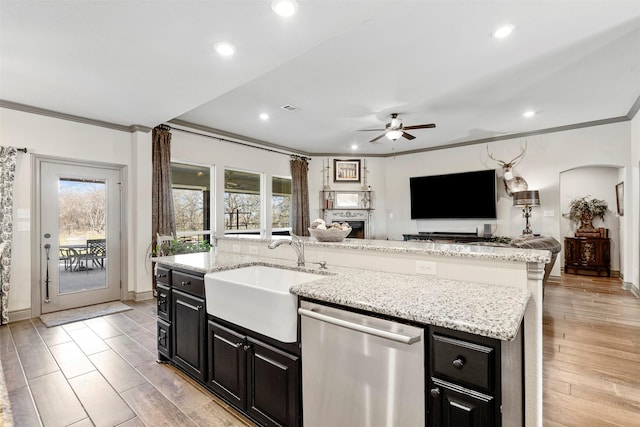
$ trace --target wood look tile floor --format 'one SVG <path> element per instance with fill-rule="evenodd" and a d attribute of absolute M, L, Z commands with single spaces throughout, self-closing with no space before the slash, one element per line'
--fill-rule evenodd
<path fill-rule="evenodd" d="M 16 426 L 221 426 L 246 426 L 252 424 L 192 380 L 171 366 L 156 363 L 156 338 L 155 301 L 127 302 L 134 309 L 126 312 L 47 329 L 37 318 L 0 327 L 0 355 Z M 551 278 L 545 287 L 543 384 L 544 388 L 544 426 L 638 426 L 640 418 L 640 300 L 621 288 L 621 280 L 564 274 L 559 278 Z"/>
<path fill-rule="evenodd" d="M 241 427 L 255 425 L 171 365 L 156 363 L 156 300 L 142 302 L 125 302 L 134 309 L 125 312 L 47 329 L 38 318 L 14 323 L 0 327 L 0 356 L 15 427 L 48 426 L 127 426 L 192 426 Z"/>
<path fill-rule="evenodd" d="M 601 278 L 581 275 L 563 274 L 561 279 L 551 278 L 545 287 L 543 328 L 544 332 L 543 347 L 543 415 L 545 427 L 566 426 L 640 426 L 640 300 L 628 291 L 622 290 L 620 279 Z"/>

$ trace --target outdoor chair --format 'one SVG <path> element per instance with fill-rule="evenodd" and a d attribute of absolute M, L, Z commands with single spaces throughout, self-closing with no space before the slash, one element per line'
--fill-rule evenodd
<path fill-rule="evenodd" d="M 83 256 L 85 263 L 85 268 L 88 275 L 89 267 L 89 261 L 91 261 L 93 267 L 99 267 L 103 270 L 105 266 L 106 250 L 106 239 L 88 239 L 86 245 L 86 252 Z"/>

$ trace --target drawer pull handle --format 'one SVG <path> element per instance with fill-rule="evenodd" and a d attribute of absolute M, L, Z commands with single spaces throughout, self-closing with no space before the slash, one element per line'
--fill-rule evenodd
<path fill-rule="evenodd" d="M 440 391 L 437 387 L 430 390 L 430 393 L 433 398 L 439 398 L 440 396 Z"/>
<path fill-rule="evenodd" d="M 183 286 L 187 286 L 191 284 L 190 281 L 182 281 L 181 284 Z"/>
<path fill-rule="evenodd" d="M 158 274 L 157 278 L 158 277 L 159 278 L 163 278 L 167 277 L 167 276 L 166 272 L 165 274 Z"/>
<path fill-rule="evenodd" d="M 462 369 L 465 363 L 465 361 L 464 357 L 460 356 L 458 356 L 452 363 L 454 367 L 458 369 Z"/>
<path fill-rule="evenodd" d="M 244 345 L 243 347 L 244 351 L 247 351 L 251 349 L 251 345 Z"/>

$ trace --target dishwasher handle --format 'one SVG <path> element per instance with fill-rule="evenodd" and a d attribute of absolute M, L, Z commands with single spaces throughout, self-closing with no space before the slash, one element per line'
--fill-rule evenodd
<path fill-rule="evenodd" d="M 409 345 L 413 344 L 421 340 L 421 335 L 406 335 L 355 323 L 327 315 L 303 308 L 299 308 L 298 313 L 303 316 L 326 322 L 335 325 L 382 338 Z"/>

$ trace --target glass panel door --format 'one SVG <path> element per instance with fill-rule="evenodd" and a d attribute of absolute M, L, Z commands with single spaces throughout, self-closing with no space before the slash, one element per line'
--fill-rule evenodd
<path fill-rule="evenodd" d="M 120 299 L 120 173 L 116 170 L 72 165 L 68 164 L 43 162 L 41 166 L 41 180 L 40 184 L 42 245 L 43 250 L 42 267 L 42 301 L 41 312 L 44 313 Z"/>

